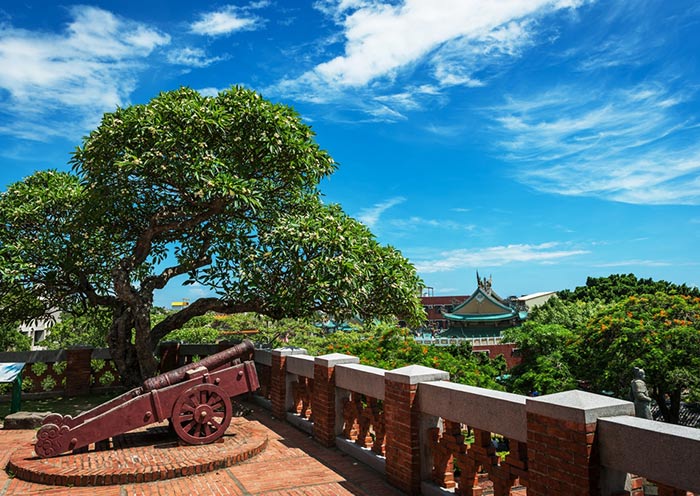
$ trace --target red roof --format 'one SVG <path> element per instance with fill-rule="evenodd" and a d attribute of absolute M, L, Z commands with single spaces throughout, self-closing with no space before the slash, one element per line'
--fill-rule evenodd
<path fill-rule="evenodd" d="M 461 303 L 468 299 L 469 295 L 464 296 L 422 296 L 421 301 L 422 305 L 426 306 L 431 305 L 453 305 Z"/>

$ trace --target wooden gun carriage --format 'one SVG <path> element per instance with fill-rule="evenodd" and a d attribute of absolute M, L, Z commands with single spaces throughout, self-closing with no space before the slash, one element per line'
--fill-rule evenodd
<path fill-rule="evenodd" d="M 168 419 L 180 439 L 189 444 L 208 444 L 223 436 L 231 421 L 232 415 L 231 397 L 257 390 L 259 385 L 254 362 L 250 360 L 241 361 L 242 356 L 249 357 L 255 348 L 248 339 L 240 344 L 205 358 L 199 362 L 186 365 L 147 380 L 142 385 L 73 418 L 69 415 L 52 414 L 47 417 L 37 434 L 35 453 L 43 458 L 86 447 L 91 444 L 147 425 Z"/>

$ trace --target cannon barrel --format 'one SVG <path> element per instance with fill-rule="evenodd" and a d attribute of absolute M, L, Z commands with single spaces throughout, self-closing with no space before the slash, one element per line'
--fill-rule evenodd
<path fill-rule="evenodd" d="M 142 385 L 142 391 L 145 393 L 154 390 L 160 389 L 180 382 L 186 378 L 188 371 L 204 366 L 207 370 L 212 371 L 217 369 L 223 365 L 241 357 L 254 351 L 254 346 L 252 342 L 246 339 L 241 343 L 218 353 L 209 356 L 196 363 L 191 363 L 154 377 L 145 380 Z"/>

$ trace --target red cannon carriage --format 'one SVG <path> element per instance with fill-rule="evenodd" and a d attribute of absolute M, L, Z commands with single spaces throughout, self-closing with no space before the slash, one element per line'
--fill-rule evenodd
<path fill-rule="evenodd" d="M 140 386 L 73 418 L 69 415 L 53 414 L 47 417 L 37 434 L 35 451 L 38 456 L 44 458 L 85 447 L 92 443 L 107 439 L 131 430 L 168 419 L 180 439 L 189 444 L 208 444 L 223 436 L 231 421 L 232 415 L 231 397 L 257 390 L 259 385 L 254 362 L 249 360 L 241 362 L 242 357 L 249 357 L 255 348 L 250 341 L 246 340 L 240 344 L 206 358 L 197 363 L 189 364 L 147 380 Z"/>

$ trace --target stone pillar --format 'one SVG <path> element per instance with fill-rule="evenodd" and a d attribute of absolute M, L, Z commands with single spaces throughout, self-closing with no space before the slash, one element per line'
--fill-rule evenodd
<path fill-rule="evenodd" d="M 529 496 L 559 495 L 590 496 L 601 494 L 601 469 L 596 442 L 597 422 L 599 418 L 623 415 L 634 415 L 634 405 L 629 402 L 576 390 L 534 398 L 528 398 L 526 403 L 527 421 L 527 448 L 528 470 L 527 492 Z M 620 482 L 624 485 L 624 476 Z"/>
<path fill-rule="evenodd" d="M 66 377 L 65 390 L 67 396 L 79 396 L 88 395 L 90 391 L 92 377 L 91 364 L 91 360 L 93 349 L 92 347 L 74 347 L 66 350 L 66 369 L 65 373 Z"/>
<path fill-rule="evenodd" d="M 289 355 L 298 354 L 306 354 L 306 350 L 301 348 L 279 348 L 273 350 L 271 356 L 270 385 L 270 398 L 273 415 L 282 420 L 286 418 L 286 413 L 292 403 L 291 391 L 289 391 L 286 367 L 286 359 Z"/>
<path fill-rule="evenodd" d="M 435 369 L 416 365 L 412 365 L 391 371 L 387 371 L 385 375 L 385 390 L 384 411 L 386 430 L 386 475 L 388 482 L 403 491 L 411 495 L 420 494 L 421 486 L 421 417 L 416 402 L 416 398 L 419 383 L 424 382 L 443 380 L 449 380 L 449 373 Z"/>
<path fill-rule="evenodd" d="M 314 382 L 312 396 L 314 425 L 313 429 L 314 437 L 323 446 L 330 447 L 335 446 L 335 439 L 342 431 L 343 423 L 342 407 L 336 394 L 335 377 L 335 366 L 341 364 L 348 364 L 359 363 L 359 358 L 349 355 L 335 353 L 316 357 L 314 361 Z"/>

